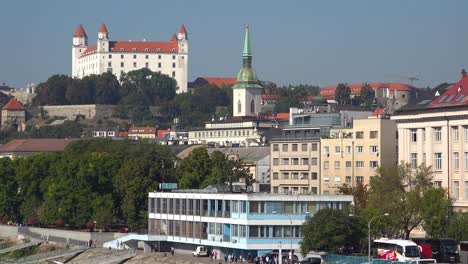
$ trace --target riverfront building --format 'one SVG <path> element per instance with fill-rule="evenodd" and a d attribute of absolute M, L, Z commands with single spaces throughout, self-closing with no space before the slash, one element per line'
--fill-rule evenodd
<path fill-rule="evenodd" d="M 344 195 L 321 196 L 317 195 L 293 195 L 262 193 L 242 193 L 220 192 L 209 190 L 188 190 L 184 192 L 180 191 L 166 192 L 149 192 L 149 236 L 160 237 L 163 243 L 168 243 L 176 248 L 193 250 L 198 246 L 203 245 L 225 254 L 233 253 L 239 255 L 255 257 L 279 249 L 289 251 L 290 247 L 297 251 L 302 237 L 301 227 L 307 217 L 312 217 L 319 210 L 323 208 L 333 208 L 340 209 L 350 206 L 353 200 L 352 196 Z"/>

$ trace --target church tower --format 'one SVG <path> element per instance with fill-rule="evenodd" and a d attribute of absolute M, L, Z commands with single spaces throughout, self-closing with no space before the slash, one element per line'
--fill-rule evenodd
<path fill-rule="evenodd" d="M 86 49 L 88 45 L 88 38 L 86 33 L 82 25 L 80 24 L 73 35 L 72 46 L 72 76 L 77 78 L 78 74 L 78 69 L 77 62 L 78 64 L 78 59 L 81 55 Z"/>
<path fill-rule="evenodd" d="M 236 83 L 233 87 L 233 116 L 257 116 L 260 111 L 262 87 L 252 66 L 252 57 L 249 36 L 249 27 L 247 26 L 245 34 L 243 57 L 243 65 L 239 72 Z"/>
<path fill-rule="evenodd" d="M 102 23 L 98 33 L 97 47 L 97 51 L 100 52 L 109 52 L 109 33 L 104 23 Z"/>

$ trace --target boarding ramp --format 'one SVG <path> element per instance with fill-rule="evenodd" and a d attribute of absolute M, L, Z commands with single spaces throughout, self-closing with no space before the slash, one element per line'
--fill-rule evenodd
<path fill-rule="evenodd" d="M 150 252 L 152 243 L 160 241 L 165 241 L 166 236 L 149 235 L 137 234 L 133 234 L 131 233 L 126 236 L 121 237 L 104 243 L 103 246 L 105 248 L 121 250 L 136 250 L 138 247 L 138 242 L 144 242 L 144 252 Z"/>

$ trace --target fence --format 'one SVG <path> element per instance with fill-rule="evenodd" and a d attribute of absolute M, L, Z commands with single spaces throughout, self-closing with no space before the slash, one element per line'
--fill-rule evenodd
<path fill-rule="evenodd" d="M 340 255 L 331 254 L 323 256 L 325 263 L 330 264 L 366 264 L 368 263 L 368 259 L 367 257 L 357 256 L 350 256 Z M 399 262 L 392 261 L 381 259 L 371 259 L 371 264 L 408 264 L 409 262 Z M 426 260 L 419 260 L 410 262 L 411 263 L 413 264 L 434 263 L 436 261 L 428 259 Z"/>

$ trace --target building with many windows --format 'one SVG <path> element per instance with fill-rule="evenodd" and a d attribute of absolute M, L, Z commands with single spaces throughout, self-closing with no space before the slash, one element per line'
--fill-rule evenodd
<path fill-rule="evenodd" d="M 435 91 L 432 98 L 422 100 L 413 105 L 402 108 L 392 119 L 397 122 L 398 132 L 398 153 L 399 161 L 412 164 L 414 168 L 423 163 L 432 168 L 435 185 L 448 190 L 449 197 L 454 200 L 453 204 L 455 208 L 468 210 L 468 78 L 466 73 L 463 69 L 461 79 L 443 92 Z"/>
<path fill-rule="evenodd" d="M 397 148 L 396 123 L 389 118 L 374 118 L 358 119 L 353 120 L 352 128 L 337 128 L 330 130 L 329 137 L 322 137 L 321 142 L 321 165 L 320 190 L 321 194 L 339 194 L 338 187 L 344 184 L 355 186 L 358 181 L 364 184 L 369 184 L 370 177 L 374 176 L 376 167 L 392 167 L 397 165 Z"/>
<path fill-rule="evenodd" d="M 165 42 L 141 41 L 111 41 L 106 26 L 102 24 L 97 35 L 98 39 L 96 45 L 88 45 L 88 37 L 82 25 L 79 25 L 73 36 L 72 57 L 72 77 L 82 78 L 94 74 L 101 74 L 105 72 L 111 72 L 119 79 L 122 74 L 131 71 L 143 68 L 147 68 L 154 72 L 159 72 L 167 75 L 175 79 L 178 87 L 177 93 L 187 93 L 188 46 L 188 34 L 183 24 L 177 34 L 173 35 L 170 41 Z"/>
<path fill-rule="evenodd" d="M 249 255 L 254 258 L 277 249 L 289 251 L 290 247 L 297 251 L 302 237 L 302 226 L 307 216 L 313 216 L 319 210 L 323 208 L 345 208 L 352 204 L 353 196 L 343 195 L 320 196 L 314 195 L 296 195 L 253 193 L 221 193 L 205 190 L 188 190 L 184 192 L 180 191 L 166 192 L 149 192 L 149 236 L 159 237 L 162 244 L 166 243 L 176 248 L 193 250 L 198 246 L 206 246 L 220 253 L 220 255 L 233 253 L 237 256 L 242 255 L 245 259 Z"/>

